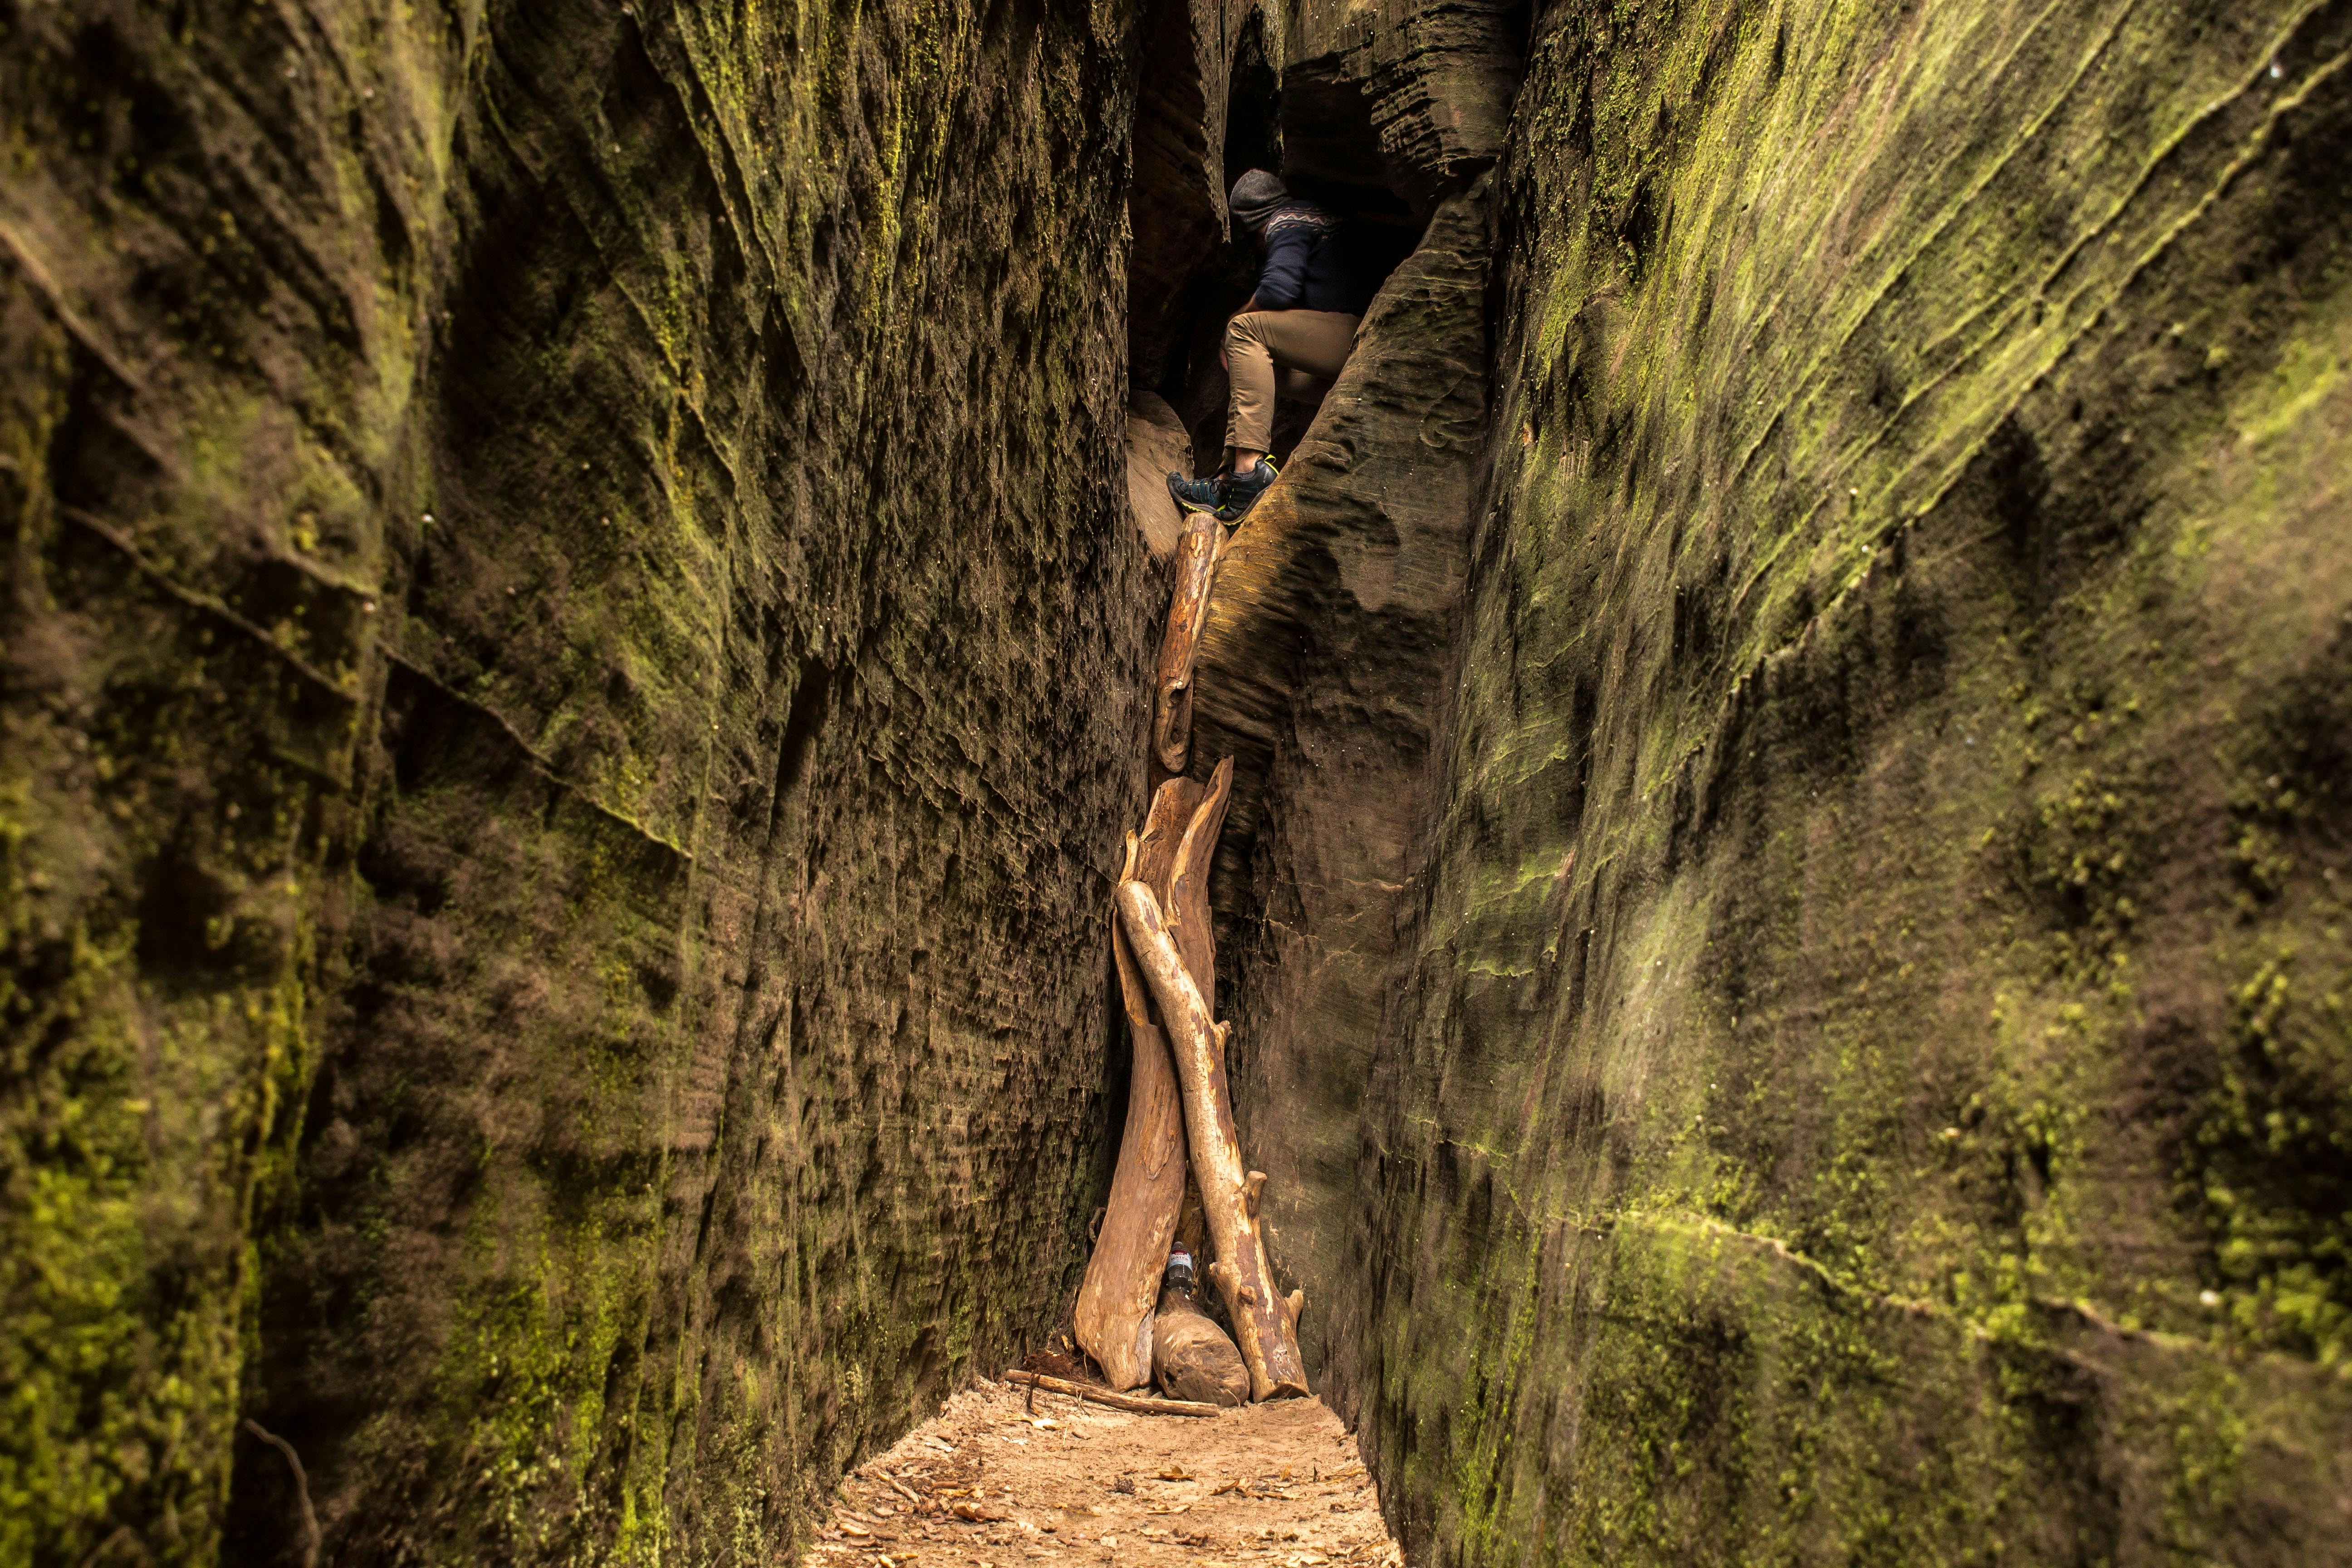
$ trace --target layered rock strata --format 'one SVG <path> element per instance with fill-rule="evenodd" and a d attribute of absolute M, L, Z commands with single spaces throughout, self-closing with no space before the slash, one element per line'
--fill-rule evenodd
<path fill-rule="evenodd" d="M 1575 0 L 1546 7 L 1504 165 L 1494 456 L 1427 876 L 1363 1142 L 1361 1400 L 1410 1554 L 1449 1563 L 2321 1562 L 2337 1554 L 2352 1492 L 2352 1273 L 2347 1270 L 2352 807 L 2345 763 L 2352 596 L 2343 475 L 2352 416 L 2352 282 L 2340 181 L 2352 150 L 2352 6 L 2301 4 L 1609 6 Z"/>
<path fill-rule="evenodd" d="M 299 1511 L 281 1454 L 236 1426 L 241 1411 L 294 1447 L 333 1562 L 772 1560 L 801 1500 L 979 1366 L 1000 1368 L 1050 1321 L 1074 1276 L 1105 1161 L 1106 910 L 1123 828 L 1139 816 L 1156 575 L 1119 516 L 1125 174 L 1135 42 L 1124 16 L 1034 5 L 715 11 L 663 4 L 390 7 L 329 1 L 215 15 L 99 2 L 0 10 L 0 511 L 8 525 L 0 895 L 8 963 L 5 1096 L 0 1561 L 269 1562 L 299 1547 Z"/>
<path fill-rule="evenodd" d="M 1283 37 L 1285 164 L 1314 177 L 1343 183 L 1366 182 L 1364 132 L 1370 132 L 1383 182 L 1423 216 L 1495 162 L 1503 151 L 1524 61 L 1530 11 L 1526 0 L 1301 0 Z"/>
<path fill-rule="evenodd" d="M 1235 759 L 1235 785 L 1215 887 L 1228 958 L 1235 1106 L 1248 1158 L 1269 1174 L 1264 1208 L 1278 1269 L 1318 1304 L 1300 1327 L 1310 1376 L 1320 1381 L 1335 1338 L 1352 1343 L 1367 1303 L 1345 1285 L 1360 1128 L 1399 953 L 1396 934 L 1411 906 L 1428 810 L 1431 756 L 1458 626 L 1486 418 L 1486 276 L 1491 260 L 1490 199 L 1484 184 L 1447 203 L 1364 317 L 1352 354 L 1279 481 L 1225 543 L 1195 664 L 1194 756 Z"/>

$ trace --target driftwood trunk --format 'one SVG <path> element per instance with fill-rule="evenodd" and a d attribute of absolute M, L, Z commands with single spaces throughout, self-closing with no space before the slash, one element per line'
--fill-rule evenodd
<path fill-rule="evenodd" d="M 1172 1289 L 1162 1290 L 1154 1317 L 1154 1374 L 1160 1389 L 1171 1397 L 1234 1407 L 1248 1402 L 1253 1384 L 1248 1368 L 1232 1341 L 1215 1322 L 1202 1312 L 1187 1295 Z"/>
<path fill-rule="evenodd" d="M 1265 1175 L 1243 1169 L 1224 1063 L 1223 1026 L 1214 1023 L 1152 889 L 1141 881 L 1129 879 L 1116 890 L 1120 924 L 1159 1005 L 1181 1083 L 1189 1144 L 1217 1258 L 1208 1272 L 1227 1307 L 1256 1399 L 1308 1393 L 1295 1331 L 1304 1296 L 1295 1291 L 1287 1300 L 1276 1297 L 1257 1210 Z M 1220 784 L 1229 779 L 1229 766 L 1220 768 Z"/>
<path fill-rule="evenodd" d="M 1231 795 L 1233 763 L 1228 757 L 1219 763 L 1204 792 L 1198 795 L 1172 859 L 1167 889 L 1148 882 L 1160 904 L 1188 974 L 1203 1000 L 1215 995 L 1215 955 L 1209 880 Z"/>
<path fill-rule="evenodd" d="M 1134 1388 L 1150 1381 L 1154 1367 L 1153 1311 L 1185 1192 L 1187 1166 L 1180 1085 L 1158 1012 L 1124 936 L 1114 925 L 1114 953 L 1134 1056 L 1128 1113 L 1109 1197 L 1075 1310 L 1076 1338 L 1115 1389 Z M 1155 795 L 1142 836 L 1129 837 L 1126 879 L 1139 879 L 1161 897 L 1175 898 L 1181 852 L 1206 789 L 1190 779 L 1171 779 Z"/>
<path fill-rule="evenodd" d="M 1004 1381 L 1016 1385 L 1024 1385 L 1134 1413 L 1214 1418 L 1221 1407 L 1213 1403 L 1162 1399 L 1129 1394 L 1014 1368 L 1006 1373 Z"/>
<path fill-rule="evenodd" d="M 1178 545 L 1174 593 L 1156 668 L 1152 747 L 1155 759 L 1171 774 L 1181 774 L 1188 765 L 1192 733 L 1193 667 L 1210 601 L 1221 530 L 1212 513 L 1192 513 Z"/>

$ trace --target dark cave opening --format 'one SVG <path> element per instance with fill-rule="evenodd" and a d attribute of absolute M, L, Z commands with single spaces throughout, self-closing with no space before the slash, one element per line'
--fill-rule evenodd
<path fill-rule="evenodd" d="M 1261 16 L 1252 14 L 1236 46 L 1230 72 L 1226 105 L 1226 127 L 1222 150 L 1221 164 L 1226 187 L 1244 170 L 1256 167 L 1279 172 L 1282 165 L 1279 77 L 1265 54 Z"/>

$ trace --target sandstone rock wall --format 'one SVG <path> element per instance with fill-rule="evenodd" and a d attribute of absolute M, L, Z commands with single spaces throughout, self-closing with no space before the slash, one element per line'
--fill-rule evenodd
<path fill-rule="evenodd" d="M 1360 120 L 1376 141 L 1379 167 L 1389 184 L 1425 216 L 1445 195 L 1459 189 L 1501 154 L 1523 66 L 1529 15 L 1527 0 L 1291 0 L 1285 34 L 1286 156 L 1311 172 L 1341 179 L 1364 178 L 1363 149 L 1329 141 L 1332 131 Z"/>
<path fill-rule="evenodd" d="M 1485 182 L 1446 204 L 1364 318 L 1353 353 L 1278 485 L 1234 532 L 1222 557 L 1196 668 L 1195 770 L 1234 757 L 1235 784 L 1213 889 L 1221 923 L 1220 969 L 1235 1032 L 1229 1048 L 1238 1121 L 1248 1161 L 1270 1175 L 1263 1203 L 1276 1267 L 1309 1294 L 1300 1338 L 1311 1377 L 1322 1387 L 1336 1347 L 1354 1344 L 1366 1322 L 1357 1250 L 1356 1164 L 1403 918 L 1412 906 L 1426 824 L 1433 746 L 1458 625 L 1486 413 L 1486 284 L 1492 247 L 1490 192 Z"/>
<path fill-rule="evenodd" d="M 1123 499 L 1122 409 L 1196 340 L 1218 249 L 1235 61 L 1265 55 L 1289 165 L 1426 224 L 1278 491 L 1235 539 L 1201 655 L 1196 763 L 1243 762 L 1216 889 L 1239 1114 L 1318 1384 L 1361 1427 L 1415 1559 L 1610 1563 L 2322 1562 L 2352 1516 L 2347 749 L 2352 582 L 2343 544 L 2352 4 L 2317 3 L 1328 0 L 723 7 L 308 3 L 247 6 L 0 5 L 0 506 L 10 546 L 0 645 L 0 918 L 7 946 L 0 1108 L 0 1561 L 296 1561 L 289 1473 L 245 1414 L 303 1455 L 332 1562 L 771 1561 L 811 1489 L 1050 1321 L 1075 1280 L 1120 1103 L 1103 923 L 1120 831 L 1140 817 L 1146 665 L 1167 590 Z"/>
<path fill-rule="evenodd" d="M 253 1415 L 303 1456 L 332 1562 L 773 1561 L 799 1500 L 977 1366 L 1002 1366 L 1057 1310 L 1103 1176 L 1108 879 L 1141 803 L 1144 672 L 1160 582 L 1120 516 L 1125 166 L 1137 39 L 1122 7 L 1031 3 L 720 8 L 630 4 L 161 6 L 100 1 L 0 7 L 0 507 L 8 532 L 0 792 L 0 921 L 6 936 L 0 1561 L 294 1562 L 289 1473 L 233 1421 Z"/>
<path fill-rule="evenodd" d="M 1355 1387 L 1412 1554 L 1442 1563 L 2318 1563 L 2338 1554 L 2352 1500 L 2352 1280 L 2345 1226 L 2352 1137 L 2347 719 L 2352 603 L 2343 479 L 2352 410 L 2352 287 L 2341 174 L 2352 152 L 2352 6 L 2282 4 L 1872 5 L 1822 0 L 1620 6 L 1561 0 L 1544 8 L 1502 172 L 1493 461 L 1408 984 L 1394 1000 L 1360 1165 L 1370 1320 Z"/>

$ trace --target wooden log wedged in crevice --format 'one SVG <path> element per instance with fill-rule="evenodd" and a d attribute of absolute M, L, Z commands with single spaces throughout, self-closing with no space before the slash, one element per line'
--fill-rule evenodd
<path fill-rule="evenodd" d="M 1209 883 L 1232 791 L 1233 769 L 1231 759 L 1221 760 L 1207 784 L 1195 798 L 1171 864 L 1167 885 L 1151 882 L 1188 974 L 1203 999 L 1215 995 L 1215 949 Z"/>
<path fill-rule="evenodd" d="M 1159 1006 L 1180 1079 L 1189 1147 L 1217 1257 L 1207 1272 L 1226 1305 L 1243 1358 L 1250 1370 L 1254 1400 L 1309 1392 L 1297 1342 L 1296 1323 L 1303 1299 L 1276 1297 L 1257 1210 L 1265 1175 L 1244 1169 L 1224 1066 L 1224 1037 L 1230 1026 L 1215 1022 L 1185 963 L 1159 900 L 1144 882 L 1127 879 L 1116 889 L 1119 923 Z M 1219 780 L 1195 816 L 1218 811 L 1229 770 L 1221 764 Z"/>
<path fill-rule="evenodd" d="M 1210 603 L 1222 529 L 1212 513 L 1190 513 L 1177 550 L 1174 590 L 1155 673 L 1152 750 L 1155 760 L 1170 773 L 1182 774 L 1190 761 L 1193 668 Z"/>
<path fill-rule="evenodd" d="M 1247 1366 L 1230 1337 L 1211 1319 L 1201 1311 L 1186 1291 L 1163 1289 L 1154 1315 L 1153 1369 L 1156 1384 L 1170 1397 L 1230 1406 L 1246 1404 L 1253 1387 Z"/>
<path fill-rule="evenodd" d="M 1133 1058 L 1128 1111 L 1112 1185 L 1076 1307 L 1076 1336 L 1115 1389 L 1133 1388 L 1150 1381 L 1153 1365 L 1151 1318 L 1186 1187 L 1187 1164 L 1180 1084 L 1151 994 L 1114 921 L 1114 953 Z M 1206 786 L 1181 778 L 1166 781 L 1155 794 L 1142 835 L 1129 835 L 1124 879 L 1132 878 L 1172 898 L 1182 852 Z"/>

